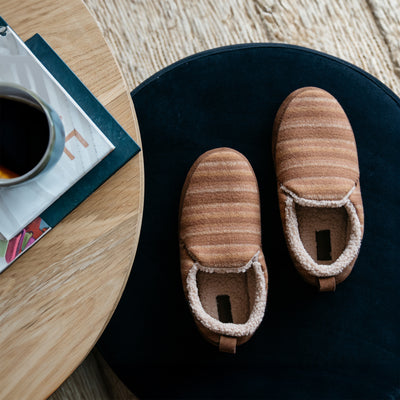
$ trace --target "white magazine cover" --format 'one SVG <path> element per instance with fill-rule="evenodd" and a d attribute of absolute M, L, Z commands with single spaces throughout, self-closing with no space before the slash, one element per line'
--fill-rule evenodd
<path fill-rule="evenodd" d="M 7 27 L 6 35 L 0 36 L 0 83 L 16 83 L 36 93 L 60 115 L 67 139 L 63 155 L 55 167 L 31 182 L 15 187 L 0 188 L 0 237 L 10 240 L 39 215 L 114 149 L 113 145 L 72 98 L 31 52 L 11 28 Z"/>

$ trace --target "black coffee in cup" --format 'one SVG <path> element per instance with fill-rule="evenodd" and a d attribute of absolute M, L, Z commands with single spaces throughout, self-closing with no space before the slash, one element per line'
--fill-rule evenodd
<path fill-rule="evenodd" d="M 45 112 L 37 105 L 24 100 L 10 98 L 8 97 L 0 97 L 0 169 L 3 168 L 19 176 L 23 175 L 30 171 L 37 165 L 44 155 L 49 143 L 49 124 Z"/>
<path fill-rule="evenodd" d="M 65 141 L 65 131 L 59 115 L 52 107 L 32 91 L 14 83 L 0 82 L 0 188 L 15 186 L 27 183 L 51 170 L 59 161 L 64 151 Z"/>

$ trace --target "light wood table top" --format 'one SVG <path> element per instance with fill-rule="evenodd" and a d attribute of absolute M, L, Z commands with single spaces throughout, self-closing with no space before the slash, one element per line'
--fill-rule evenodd
<path fill-rule="evenodd" d="M 144 178 L 142 152 L 129 162 L 31 249 L 0 275 L 0 399 L 39 399 L 47 397 L 63 382 L 82 361 L 95 344 L 110 318 L 119 300 L 130 272 L 138 241 L 142 215 Z M 36 33 L 40 33 L 133 138 L 140 144 L 140 136 L 134 109 L 120 71 L 94 19 L 80 0 L 0 0 L 0 14 L 24 41 Z"/>

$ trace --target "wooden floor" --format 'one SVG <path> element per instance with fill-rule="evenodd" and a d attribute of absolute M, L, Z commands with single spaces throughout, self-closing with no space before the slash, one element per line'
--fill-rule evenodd
<path fill-rule="evenodd" d="M 97 21 L 120 66 L 129 88 L 133 88 L 160 69 L 188 55 L 211 48 L 231 44 L 253 42 L 282 42 L 300 45 L 326 52 L 346 60 L 372 73 L 400 96 L 400 0 L 230 0 L 84 0 Z M 85 400 L 134 399 L 105 363 L 95 349 L 65 383 L 51 396 L 51 400 Z"/>

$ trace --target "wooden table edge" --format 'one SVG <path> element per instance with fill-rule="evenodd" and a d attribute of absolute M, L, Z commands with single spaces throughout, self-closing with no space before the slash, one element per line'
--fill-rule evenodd
<path fill-rule="evenodd" d="M 53 380 L 43 392 L 46 391 L 46 397 L 50 396 L 71 374 L 82 362 L 92 350 L 109 322 L 120 300 L 129 278 L 133 263 L 135 258 L 139 240 L 143 215 L 144 199 L 144 172 L 143 153 L 141 150 L 129 163 L 138 162 L 138 174 L 139 186 L 137 189 L 139 193 L 136 211 L 137 217 L 135 227 L 135 234 L 131 236 L 135 238 L 128 253 L 130 259 L 130 263 L 123 280 L 121 280 L 121 285 L 118 295 L 113 299 L 114 303 L 108 316 L 105 320 L 102 327 L 93 339 L 86 352 L 82 352 L 79 358 L 77 357 L 74 363 L 67 367 L 63 373 L 59 378 Z M 128 134 L 141 146 L 140 132 L 133 103 L 128 90 L 125 79 L 110 47 L 106 41 L 96 20 L 86 5 L 81 0 L 77 0 L 83 5 L 88 15 L 99 34 L 103 43 L 106 47 L 112 57 L 112 61 L 118 72 L 124 89 L 119 96 L 124 95 L 126 101 L 129 105 L 130 114 L 128 119 L 133 123 L 133 128 L 127 130 Z M 0 15 L 7 20 L 7 15 Z M 82 78 L 83 83 L 86 85 L 85 78 Z M 18 27 L 14 27 L 15 28 L 18 34 Z M 99 99 L 103 105 L 105 104 Z M 109 106 L 105 106 L 107 110 Z M 115 118 L 118 122 L 118 117 Z M 13 27 L 12 23 L 9 24 Z"/>

